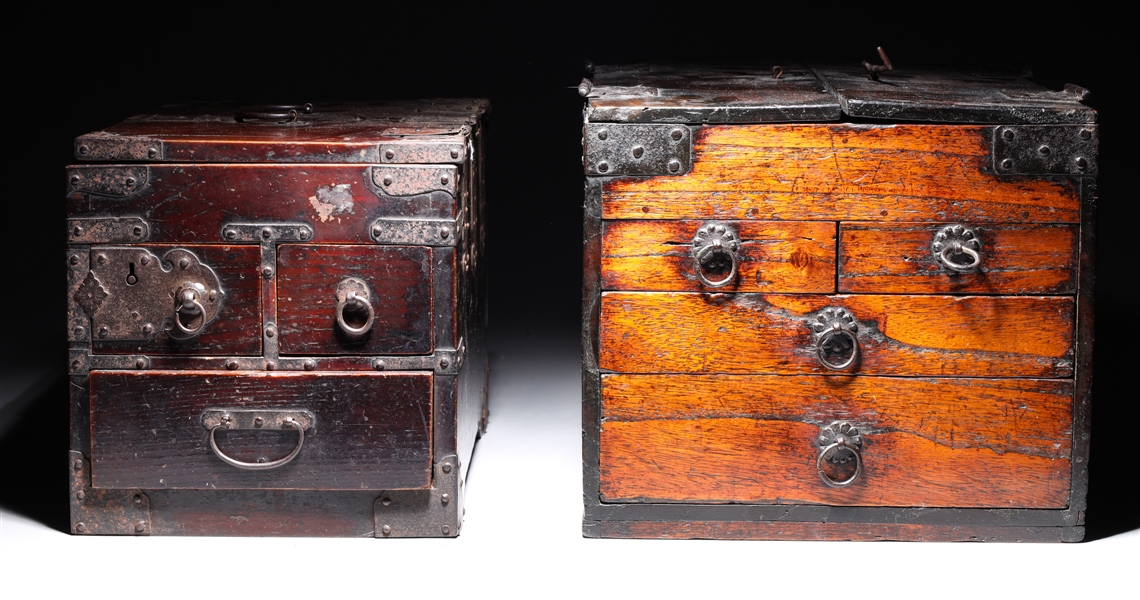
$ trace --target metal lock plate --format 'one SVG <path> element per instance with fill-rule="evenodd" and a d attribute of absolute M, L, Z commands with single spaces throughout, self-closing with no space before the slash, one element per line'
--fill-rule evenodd
<path fill-rule="evenodd" d="M 222 306 L 225 293 L 215 272 L 188 250 L 177 248 L 167 251 L 161 258 L 143 247 L 96 247 L 90 251 L 90 271 L 73 298 L 92 319 L 93 339 L 110 341 L 149 340 L 162 330 L 175 339 L 186 339 L 197 335 L 216 318 Z"/>
<path fill-rule="evenodd" d="M 287 409 L 283 410 L 263 409 L 210 409 L 203 412 L 202 417 L 202 425 L 207 429 L 217 428 L 238 430 L 247 429 L 287 429 L 292 427 L 288 422 L 295 422 L 302 430 L 308 430 L 312 428 L 316 419 L 310 411 L 302 409 Z"/>

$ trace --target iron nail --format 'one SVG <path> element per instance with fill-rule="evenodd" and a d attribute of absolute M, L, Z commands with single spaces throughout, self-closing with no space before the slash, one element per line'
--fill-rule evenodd
<path fill-rule="evenodd" d="M 386 536 L 391 534 L 392 530 L 392 528 L 390 525 L 384 524 L 381 529 L 382 533 Z"/>
<path fill-rule="evenodd" d="M 1082 129 L 1079 133 L 1079 137 L 1083 140 L 1090 140 L 1092 136 L 1091 130 L 1087 129 Z"/>
<path fill-rule="evenodd" d="M 85 493 L 83 490 L 79 490 L 76 495 L 77 499 L 82 500 L 86 497 Z"/>
<path fill-rule="evenodd" d="M 382 181 L 383 185 L 385 186 L 389 186 L 392 184 L 393 180 L 391 176 L 385 176 Z"/>
<path fill-rule="evenodd" d="M 98 333 L 99 333 L 99 337 L 104 338 L 109 334 L 109 329 L 105 326 L 101 326 Z"/>
<path fill-rule="evenodd" d="M 375 370 L 384 370 L 385 364 L 383 360 L 377 359 L 373 361 L 372 365 Z"/>
<path fill-rule="evenodd" d="M 69 259 L 69 263 L 72 265 L 76 265 L 79 263 L 79 259 L 78 255 L 72 255 Z"/>
<path fill-rule="evenodd" d="M 135 531 L 139 533 L 141 533 L 145 531 L 146 527 L 145 521 L 138 521 L 135 525 Z"/>
<path fill-rule="evenodd" d="M 271 325 L 267 327 L 266 328 L 266 336 L 270 338 L 274 337 L 276 333 L 276 328 Z"/>
<path fill-rule="evenodd" d="M 152 333 L 154 329 L 152 324 L 148 323 L 143 325 L 143 332 L 148 335 Z"/>
<path fill-rule="evenodd" d="M 1088 164 L 1087 160 L 1083 157 L 1077 157 L 1075 161 L 1076 165 L 1079 170 L 1083 171 L 1087 169 Z"/>
<path fill-rule="evenodd" d="M 74 333 L 76 337 L 81 337 L 84 335 L 85 331 L 84 327 L 80 326 L 74 329 Z"/>
<path fill-rule="evenodd" d="M 81 155 L 85 155 L 89 154 L 90 150 L 88 146 L 86 145 L 80 145 L 78 149 L 78 150 Z"/>
<path fill-rule="evenodd" d="M 303 240 L 307 240 L 312 232 L 306 227 L 302 227 L 299 232 L 299 237 Z"/>
<path fill-rule="evenodd" d="M 265 369 L 269 371 L 271 371 L 276 370 L 276 366 L 277 366 L 275 361 L 270 360 L 265 362 Z"/>
<path fill-rule="evenodd" d="M 1007 158 L 1001 161 L 1000 165 L 1003 170 L 1008 170 L 1012 169 L 1013 165 L 1012 159 Z"/>
<path fill-rule="evenodd" d="M 440 364 L 442 368 L 447 368 L 450 364 L 448 360 L 446 359 L 441 359 Z"/>
<path fill-rule="evenodd" d="M 238 368 L 238 363 L 236 360 L 230 359 L 231 360 L 227 360 L 225 364 L 226 368 L 230 370 L 234 370 Z"/>
<path fill-rule="evenodd" d="M 83 462 L 82 459 L 76 459 L 73 464 L 73 467 L 77 470 L 81 470 L 83 466 Z"/>
<path fill-rule="evenodd" d="M 72 370 L 79 370 L 79 369 L 81 365 L 80 361 L 76 360 L 71 363 L 71 366 Z"/>
<path fill-rule="evenodd" d="M 604 129 L 598 131 L 597 136 L 599 140 L 606 140 L 608 137 L 608 131 Z"/>
<path fill-rule="evenodd" d="M 143 358 L 138 358 L 135 362 L 135 368 L 140 370 L 145 368 L 146 366 L 146 360 Z"/>
<path fill-rule="evenodd" d="M 449 237 L 450 233 L 448 229 L 444 228 L 440 229 L 440 234 L 441 238 L 446 239 Z"/>
<path fill-rule="evenodd" d="M 1038 148 L 1038 153 L 1043 156 L 1047 156 L 1051 153 L 1051 149 L 1046 145 L 1043 145 Z"/>
<path fill-rule="evenodd" d="M 673 140 L 678 141 L 683 137 L 683 131 L 679 128 L 677 128 L 672 130 L 670 134 Z"/>
<path fill-rule="evenodd" d="M 391 499 L 388 497 L 383 497 L 381 501 L 384 506 L 389 506 L 391 503 Z"/>
<path fill-rule="evenodd" d="M 140 263 L 145 266 L 145 265 L 149 264 L 150 260 L 149 256 L 145 254 L 144 254 L 140 256 Z"/>
<path fill-rule="evenodd" d="M 179 264 L 180 268 L 185 269 L 189 267 L 190 261 L 188 258 L 182 257 L 184 258 L 180 259 Z"/>
<path fill-rule="evenodd" d="M 390 160 L 394 158 L 394 151 L 390 149 L 389 149 L 385 151 L 385 158 Z"/>
<path fill-rule="evenodd" d="M 445 463 L 442 465 L 442 469 L 444 473 L 450 473 L 452 469 L 452 467 L 451 463 Z"/>
<path fill-rule="evenodd" d="M 97 262 L 100 264 L 104 264 L 107 262 L 107 258 L 105 254 L 101 254 L 97 255 Z"/>
<path fill-rule="evenodd" d="M 83 235 L 84 231 L 83 227 L 77 225 L 77 226 L 74 227 L 73 232 L 74 236 L 78 237 L 79 236 Z"/>
<path fill-rule="evenodd" d="M 450 152 L 451 157 L 454 159 L 459 157 L 459 150 L 453 148 Z"/>
<path fill-rule="evenodd" d="M 261 230 L 261 234 L 264 239 L 268 239 L 272 237 L 273 233 L 272 229 L 268 227 L 266 227 Z"/>
<path fill-rule="evenodd" d="M 633 148 L 632 153 L 635 158 L 641 158 L 644 152 L 644 148 L 639 145 Z"/>
<path fill-rule="evenodd" d="M 609 166 L 607 161 L 599 161 L 597 164 L 597 170 L 603 173 L 609 171 Z"/>
<path fill-rule="evenodd" d="M 139 505 L 143 504 L 143 497 L 141 494 L 138 494 L 134 495 L 133 500 L 134 504 Z"/>
<path fill-rule="evenodd" d="M 273 275 L 273 271 L 272 267 L 267 266 L 262 269 L 262 273 L 263 277 L 267 278 L 271 278 Z"/>
<path fill-rule="evenodd" d="M 158 153 L 157 149 L 152 147 L 153 148 L 148 148 L 148 157 L 153 159 L 157 157 Z"/>
<path fill-rule="evenodd" d="M 261 427 L 264 423 L 264 419 L 259 416 L 254 418 L 254 426 L 257 427 Z"/>
<path fill-rule="evenodd" d="M 443 525 L 441 529 L 443 534 L 445 535 L 449 535 L 450 534 L 450 530 L 449 526 L 445 525 Z"/>
<path fill-rule="evenodd" d="M 304 370 L 309 371 L 314 370 L 316 366 L 316 362 L 310 359 L 303 362 L 303 366 Z"/>
<path fill-rule="evenodd" d="M 1013 140 L 1016 136 L 1015 132 L 1011 128 L 1007 128 L 1003 130 L 1002 135 L 1003 139 L 1007 140 Z"/>
<path fill-rule="evenodd" d="M 77 176 L 72 176 L 70 180 L 71 184 L 74 186 L 79 184 L 80 180 L 81 179 Z"/>
<path fill-rule="evenodd" d="M 135 226 L 132 231 L 135 236 L 141 236 L 143 232 L 143 228 L 140 226 Z"/>
<path fill-rule="evenodd" d="M 447 185 L 449 182 L 449 177 L 445 175 L 443 176 L 442 176 L 440 180 L 442 185 Z"/>
<path fill-rule="evenodd" d="M 450 499 L 449 494 L 445 493 L 441 495 L 441 504 L 446 505 L 448 504 Z"/>
<path fill-rule="evenodd" d="M 125 181 L 126 186 L 128 187 L 132 187 L 134 186 L 136 182 L 135 178 L 131 177 L 128 177 Z"/>
<path fill-rule="evenodd" d="M 680 170 L 681 166 L 679 161 L 675 159 L 671 159 L 667 164 L 668 168 L 671 172 L 677 172 Z"/>
<path fill-rule="evenodd" d="M 237 235 L 237 231 L 233 229 L 227 229 L 224 234 L 227 239 L 232 240 L 236 239 Z"/>
<path fill-rule="evenodd" d="M 84 523 L 82 522 L 78 522 L 75 527 L 76 531 L 81 533 L 85 531 L 86 531 L 86 527 Z"/>

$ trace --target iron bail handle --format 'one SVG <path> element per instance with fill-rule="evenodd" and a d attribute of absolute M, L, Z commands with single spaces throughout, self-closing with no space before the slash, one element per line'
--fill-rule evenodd
<path fill-rule="evenodd" d="M 242 106 L 236 112 L 234 117 L 236 121 L 244 123 L 275 124 L 287 124 L 296 122 L 301 114 L 311 114 L 314 106 L 310 103 L 292 105 L 288 104 L 265 104 Z"/>
<path fill-rule="evenodd" d="M 975 270 L 981 263 L 981 256 L 979 252 L 968 246 L 957 243 L 953 243 L 946 246 L 938 255 L 940 263 L 947 268 L 959 272 L 970 272 Z M 959 263 L 952 260 L 954 255 L 966 255 L 972 260 L 968 263 Z"/>
<path fill-rule="evenodd" d="M 714 223 L 702 226 L 697 232 L 694 238 L 692 252 L 696 277 L 703 286 L 713 288 L 727 286 L 736 279 L 739 263 L 737 253 L 740 243 L 740 239 L 734 228 L 728 225 Z M 704 262 L 717 253 L 728 255 L 730 266 L 728 274 L 722 278 L 713 280 L 706 275 L 704 267 Z"/>
<path fill-rule="evenodd" d="M 301 452 L 305 439 L 305 431 L 316 421 L 310 412 L 304 410 L 296 411 L 271 411 L 238 409 L 236 410 L 209 410 L 204 413 L 202 419 L 203 425 L 209 428 L 209 442 L 211 449 L 217 457 L 227 464 L 243 470 L 265 470 L 277 468 L 289 463 Z M 218 429 L 226 430 L 259 429 L 277 430 L 284 429 L 295 429 L 298 434 L 297 443 L 290 453 L 277 460 L 262 462 L 247 462 L 236 459 L 225 454 L 217 445 L 216 434 Z"/>
<path fill-rule="evenodd" d="M 361 338 L 370 331 L 375 321 L 375 310 L 370 300 L 371 295 L 367 285 L 364 281 L 356 278 L 347 278 L 338 285 L 336 292 L 337 303 L 335 309 L 337 326 L 348 336 L 352 338 Z M 365 313 L 365 322 L 358 326 L 354 326 L 349 323 L 345 315 L 346 311 L 361 311 Z"/>
<path fill-rule="evenodd" d="M 858 355 L 858 351 L 859 347 L 858 340 L 854 332 L 838 323 L 834 323 L 831 329 L 821 335 L 817 348 L 817 355 L 818 359 L 823 366 L 831 370 L 844 370 L 851 366 L 855 361 Z M 851 351 L 849 356 L 845 360 L 838 362 L 833 362 L 826 357 L 826 349 L 827 343 L 838 336 L 847 338 L 851 344 Z"/>
<path fill-rule="evenodd" d="M 205 309 L 194 290 L 185 289 L 180 292 L 174 313 L 173 322 L 181 337 L 190 338 L 198 335 L 204 327 L 206 319 L 205 314 Z M 198 324 L 194 327 L 187 327 L 182 319 L 182 315 L 199 316 Z"/>
<path fill-rule="evenodd" d="M 978 270 L 982 262 L 981 244 L 978 233 L 975 229 L 958 224 L 954 224 L 942 228 L 935 233 L 931 248 L 936 261 L 943 267 L 955 273 L 970 273 Z M 969 262 L 958 262 L 953 259 L 963 256 L 967 257 Z"/>
<path fill-rule="evenodd" d="M 816 465 L 817 471 L 821 479 L 827 486 L 837 488 L 849 486 L 862 475 L 863 465 L 861 457 L 862 439 L 858 429 L 845 422 L 835 422 L 821 430 L 819 441 L 821 448 Z M 844 450 L 848 451 L 854 458 L 855 468 L 854 473 L 845 479 L 839 480 L 833 478 L 822 468 L 831 455 Z"/>

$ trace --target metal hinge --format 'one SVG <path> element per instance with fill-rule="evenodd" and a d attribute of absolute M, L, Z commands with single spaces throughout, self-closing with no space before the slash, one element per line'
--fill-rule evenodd
<path fill-rule="evenodd" d="M 584 167 L 587 175 L 600 176 L 654 175 L 684 175 L 692 169 L 692 130 L 686 125 L 587 123 L 585 127 L 584 147 L 585 153 Z"/>
<path fill-rule="evenodd" d="M 378 218 L 371 223 L 369 227 L 370 237 L 379 244 L 405 245 L 416 245 L 442 247 L 456 246 L 457 241 L 457 225 L 455 220 L 437 219 L 384 218 Z"/>
<path fill-rule="evenodd" d="M 90 464 L 79 451 L 69 451 L 69 461 L 71 506 L 71 532 L 77 534 L 149 535 L 151 531 L 150 505 L 148 496 L 139 489 L 93 489 L 90 484 Z"/>
<path fill-rule="evenodd" d="M 1085 125 L 1016 125 L 995 127 L 993 131 L 993 168 L 998 175 L 1057 175 L 1090 176 L 1098 174 L 1098 132 L 1097 125 Z"/>
<path fill-rule="evenodd" d="M 126 197 L 136 193 L 145 188 L 149 180 L 149 166 L 79 166 L 66 168 L 69 190 L 97 195 L 115 197 Z"/>
<path fill-rule="evenodd" d="M 454 537 L 458 535 L 462 520 L 462 508 L 461 504 L 463 481 L 460 475 L 462 469 L 456 455 L 450 455 L 441 458 L 434 466 L 433 488 L 426 490 L 395 490 L 383 492 L 374 502 L 374 516 L 375 538 L 423 537 Z"/>
<path fill-rule="evenodd" d="M 125 161 L 144 160 L 163 161 L 166 156 L 166 149 L 164 144 L 161 140 L 142 137 L 112 135 L 104 133 L 94 133 L 76 138 L 74 145 L 75 157 L 80 160 L 103 161 Z"/>
<path fill-rule="evenodd" d="M 457 195 L 458 170 L 455 166 L 421 165 L 389 166 L 373 166 L 373 183 L 387 196 L 410 196 L 439 191 L 447 193 L 454 197 Z"/>

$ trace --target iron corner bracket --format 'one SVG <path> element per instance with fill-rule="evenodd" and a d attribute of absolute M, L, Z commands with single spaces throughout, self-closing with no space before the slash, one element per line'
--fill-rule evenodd
<path fill-rule="evenodd" d="M 1004 125 L 993 128 L 992 141 L 993 172 L 999 175 L 1047 175 L 1096 176 L 1098 169 L 1098 127 L 1094 124 L 1079 125 Z"/>
<path fill-rule="evenodd" d="M 91 465 L 79 451 L 69 451 L 70 493 L 70 525 L 72 534 L 135 535 L 150 535 L 152 530 L 149 498 L 139 489 L 92 489 L 91 484 Z"/>
<path fill-rule="evenodd" d="M 382 492 L 374 503 L 375 538 L 427 537 L 458 537 L 463 515 L 462 500 L 464 484 L 461 465 L 456 455 L 441 457 L 434 465 L 433 484 L 430 489 L 416 490 L 394 490 Z"/>
<path fill-rule="evenodd" d="M 585 154 L 584 165 L 586 176 L 638 176 L 683 175 L 691 171 L 693 150 L 693 129 L 684 125 L 658 124 L 585 123 L 583 144 Z"/>

